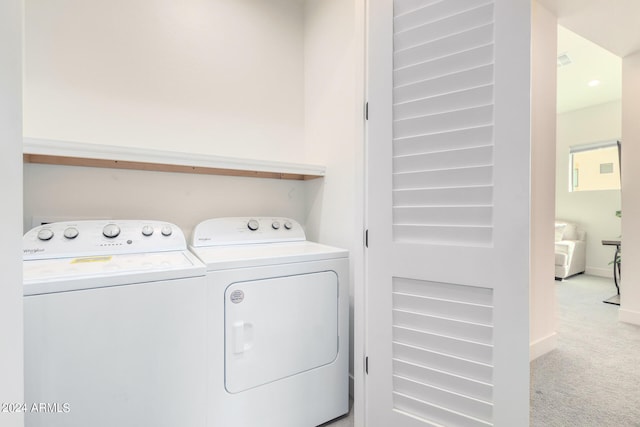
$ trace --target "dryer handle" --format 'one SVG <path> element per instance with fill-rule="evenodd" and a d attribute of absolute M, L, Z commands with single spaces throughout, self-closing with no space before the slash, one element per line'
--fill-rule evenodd
<path fill-rule="evenodd" d="M 243 321 L 233 322 L 233 330 L 234 342 L 233 346 L 235 354 L 240 354 L 251 348 L 252 334 L 252 324 Z"/>

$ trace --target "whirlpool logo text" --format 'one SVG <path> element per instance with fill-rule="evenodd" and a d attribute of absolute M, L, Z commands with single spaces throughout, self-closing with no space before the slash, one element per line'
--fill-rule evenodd
<path fill-rule="evenodd" d="M 45 249 L 43 248 L 26 248 L 28 249 L 24 249 L 24 254 L 27 255 L 38 254 L 36 253 L 44 252 Z"/>

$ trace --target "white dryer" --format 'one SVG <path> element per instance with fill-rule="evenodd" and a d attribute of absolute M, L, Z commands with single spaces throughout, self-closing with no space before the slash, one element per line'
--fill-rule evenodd
<path fill-rule="evenodd" d="M 34 228 L 24 235 L 25 397 L 26 427 L 76 427 L 205 426 L 205 402 L 205 267 L 187 248 L 183 232 L 174 225 L 161 221 L 86 221 L 55 223 Z"/>
<path fill-rule="evenodd" d="M 283 218 L 219 218 L 201 222 L 193 232 L 191 250 L 207 265 L 207 329 L 208 427 L 313 427 L 340 416 L 348 412 L 348 268 L 348 251 L 307 241 L 302 227 L 294 220 Z"/>

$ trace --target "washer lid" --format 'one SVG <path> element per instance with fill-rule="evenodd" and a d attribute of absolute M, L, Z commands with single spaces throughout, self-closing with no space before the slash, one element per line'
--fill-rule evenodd
<path fill-rule="evenodd" d="M 306 241 L 292 242 L 244 245 L 217 246 L 190 248 L 206 265 L 208 271 L 281 264 L 322 260 L 348 257 L 348 251 L 346 250 Z"/>
<path fill-rule="evenodd" d="M 23 295 L 29 295 L 69 291 L 169 280 L 192 277 L 205 276 L 205 267 L 195 256 L 188 251 L 173 251 L 171 252 L 144 253 L 112 255 L 54 259 L 30 260 L 23 262 Z"/>

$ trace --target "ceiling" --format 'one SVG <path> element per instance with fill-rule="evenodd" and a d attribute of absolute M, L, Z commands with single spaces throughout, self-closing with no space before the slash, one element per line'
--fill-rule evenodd
<path fill-rule="evenodd" d="M 554 13 L 558 18 L 558 24 L 563 26 L 612 52 L 621 57 L 625 56 L 640 50 L 640 27 L 639 23 L 640 11 L 640 1 L 636 0 L 536 0 L 542 5 Z"/>
<path fill-rule="evenodd" d="M 566 53 L 573 60 L 570 65 L 558 68 L 558 112 L 560 113 L 615 100 L 621 98 L 621 58 L 640 50 L 640 0 L 536 0 L 558 17 L 558 54 Z M 596 79 L 602 83 L 598 86 L 590 87 L 586 83 Z"/>
<path fill-rule="evenodd" d="M 561 113 L 621 99 L 622 77 L 622 62 L 621 58 L 559 25 L 558 30 L 558 55 L 567 55 L 572 62 L 567 65 L 559 66 L 557 70 L 557 112 Z M 589 86 L 590 81 L 599 80 L 599 86 Z"/>

